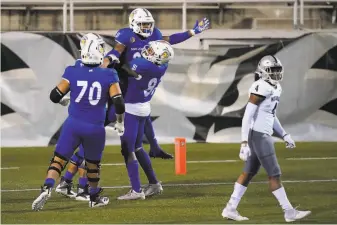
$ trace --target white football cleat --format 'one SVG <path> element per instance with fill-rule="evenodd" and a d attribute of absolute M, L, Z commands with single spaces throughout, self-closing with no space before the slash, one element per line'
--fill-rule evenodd
<path fill-rule="evenodd" d="M 75 198 L 76 200 L 81 201 L 90 201 L 89 186 L 90 185 L 87 185 L 83 188 L 79 187 L 81 186 L 79 184 L 77 187 L 77 194 Z"/>
<path fill-rule="evenodd" d="M 230 203 L 229 205 L 228 203 L 225 208 L 224 208 L 222 213 L 222 217 L 225 218 L 237 221 L 243 221 L 250 220 L 246 217 L 241 216 L 235 208 L 231 207 Z"/>
<path fill-rule="evenodd" d="M 40 195 L 36 198 L 32 204 L 32 209 L 35 211 L 40 211 L 44 206 L 47 201 L 51 196 L 51 194 L 52 188 L 49 188 L 45 186 L 43 187 L 41 187 L 41 191 Z"/>
<path fill-rule="evenodd" d="M 148 184 L 145 186 L 144 187 L 144 193 L 146 197 L 155 195 L 160 194 L 164 191 L 163 190 L 162 186 L 159 182 L 156 184 Z"/>
<path fill-rule="evenodd" d="M 55 192 L 56 192 L 70 198 L 74 198 L 76 197 L 76 193 L 73 191 L 72 190 L 72 183 L 67 183 L 64 178 L 65 177 L 61 177 L 61 180 L 58 186 L 56 187 Z"/>
<path fill-rule="evenodd" d="M 108 197 L 98 196 L 95 199 L 95 201 L 91 201 L 89 198 L 89 207 L 91 208 L 98 207 L 102 207 L 108 205 L 109 201 L 109 198 Z"/>
<path fill-rule="evenodd" d="M 300 211 L 295 209 L 291 209 L 289 210 L 285 210 L 284 217 L 286 222 L 293 222 L 297 220 L 299 220 L 306 217 L 311 214 L 311 211 Z"/>
<path fill-rule="evenodd" d="M 131 189 L 128 193 L 117 198 L 117 200 L 135 200 L 139 199 L 143 200 L 145 199 L 145 195 L 142 189 L 141 192 L 135 192 L 135 191 Z"/>

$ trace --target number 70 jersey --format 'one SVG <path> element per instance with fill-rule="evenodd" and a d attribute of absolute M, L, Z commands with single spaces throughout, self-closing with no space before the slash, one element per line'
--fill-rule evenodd
<path fill-rule="evenodd" d="M 265 98 L 258 107 L 253 119 L 253 124 L 251 124 L 251 128 L 256 131 L 267 134 L 272 135 L 273 133 L 274 118 L 275 118 L 277 106 L 278 106 L 282 90 L 280 84 L 273 86 L 264 80 L 260 79 L 260 80 L 254 82 L 249 90 L 249 94 L 254 94 Z"/>
<path fill-rule="evenodd" d="M 117 72 L 113 69 L 95 67 L 93 68 L 85 66 L 70 66 L 66 68 L 62 78 L 68 81 L 70 85 L 70 104 L 68 110 L 69 116 L 75 119 L 94 124 L 103 125 L 105 120 L 106 110 L 106 104 L 109 98 L 109 90 L 111 85 L 115 83 L 119 82 Z"/>

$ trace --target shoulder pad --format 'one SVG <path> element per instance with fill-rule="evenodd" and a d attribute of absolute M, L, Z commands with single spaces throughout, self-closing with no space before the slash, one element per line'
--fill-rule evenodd
<path fill-rule="evenodd" d="M 250 93 L 262 96 L 267 97 L 271 94 L 272 90 L 272 88 L 268 83 L 261 79 L 259 80 L 254 82 L 249 90 Z"/>

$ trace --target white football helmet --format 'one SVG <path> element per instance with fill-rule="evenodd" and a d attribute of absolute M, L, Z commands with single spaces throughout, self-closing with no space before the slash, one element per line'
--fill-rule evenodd
<path fill-rule="evenodd" d="M 155 22 L 152 16 L 152 15 L 147 9 L 143 8 L 137 8 L 132 11 L 129 17 L 129 23 L 130 29 L 132 29 L 134 33 L 138 34 L 146 38 L 152 35 L 154 27 Z"/>
<path fill-rule="evenodd" d="M 284 70 L 282 64 L 280 60 L 274 56 L 270 55 L 267 55 L 262 58 L 259 63 L 256 72 L 259 76 L 260 78 L 269 82 L 275 86 L 278 82 L 282 81 L 283 77 Z"/>
<path fill-rule="evenodd" d="M 169 62 L 174 56 L 174 51 L 171 45 L 167 42 L 163 40 L 159 40 L 157 41 L 150 41 L 148 45 L 144 46 L 141 53 L 144 58 L 154 63 L 159 65 L 162 64 Z"/>
<path fill-rule="evenodd" d="M 90 43 L 91 40 L 96 40 L 101 44 L 104 49 L 105 49 L 105 43 L 103 39 L 99 34 L 92 33 L 88 33 L 86 34 L 81 38 L 80 45 L 80 46 L 82 50 L 85 45 L 87 41 L 88 42 Z"/>
<path fill-rule="evenodd" d="M 81 60 L 83 64 L 97 65 L 101 65 L 103 62 L 104 57 L 105 53 L 104 49 L 102 46 L 101 42 L 98 40 L 89 40 L 91 41 L 86 41 L 86 42 L 81 51 Z"/>

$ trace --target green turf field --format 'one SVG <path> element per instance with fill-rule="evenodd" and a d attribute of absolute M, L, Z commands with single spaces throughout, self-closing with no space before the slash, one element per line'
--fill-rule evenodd
<path fill-rule="evenodd" d="M 153 159 L 153 165 L 164 186 L 164 194 L 141 201 L 116 201 L 116 197 L 127 192 L 127 188 L 117 187 L 129 184 L 125 166 L 102 166 L 101 185 L 107 187 L 103 193 L 111 198 L 108 207 L 90 209 L 87 202 L 79 202 L 65 198 L 54 193 L 41 212 L 33 212 L 30 207 L 34 199 L 39 194 L 39 190 L 26 190 L 39 188 L 43 182 L 47 167 L 52 154 L 53 148 L 1 148 L 1 168 L 12 167 L 20 168 L 1 169 L 1 199 L 2 223 L 51 223 L 55 224 L 80 223 L 195 223 L 234 223 L 221 217 L 221 212 L 232 192 L 233 185 L 243 166 L 243 162 L 193 163 L 187 163 L 187 176 L 176 176 L 174 172 L 174 160 Z M 285 185 L 289 198 L 294 206 L 300 205 L 299 209 L 307 209 L 312 210 L 312 215 L 302 221 L 302 223 L 337 223 L 337 143 L 297 143 L 298 147 L 294 150 L 285 149 L 283 143 L 277 143 L 276 148 L 283 175 L 283 180 L 288 181 Z M 272 194 L 268 190 L 268 184 L 261 182 L 257 182 L 250 185 L 239 207 L 239 213 L 251 219 L 246 223 L 284 223 L 283 214 Z M 187 160 L 192 161 L 219 160 L 238 160 L 238 144 L 187 144 Z M 106 147 L 102 163 L 123 163 L 118 147 Z M 262 171 L 253 181 L 266 181 L 266 172 Z M 164 150 L 174 153 L 174 145 L 163 145 Z M 22 190 L 14 192 L 9 192 L 5 190 Z M 146 180 L 141 172 L 144 185 Z M 311 160 L 299 160 L 305 157 Z M 74 184 L 78 184 L 76 176 Z"/>

